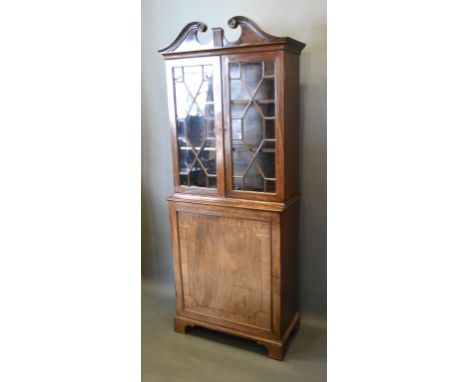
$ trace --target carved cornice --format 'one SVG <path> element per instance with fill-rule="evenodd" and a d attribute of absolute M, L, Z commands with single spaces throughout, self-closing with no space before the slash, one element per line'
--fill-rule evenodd
<path fill-rule="evenodd" d="M 222 28 L 212 28 L 213 32 L 213 40 L 208 44 L 201 44 L 197 38 L 198 32 L 204 32 L 208 29 L 204 23 L 198 22 L 189 23 L 181 32 L 171 45 L 159 51 L 161 54 L 166 55 L 185 52 L 228 48 L 257 45 L 261 45 L 276 44 L 283 45 L 289 50 L 299 55 L 305 44 L 291 38 L 274 36 L 265 32 L 253 21 L 243 16 L 236 16 L 231 18 L 228 22 L 229 27 L 234 29 L 240 26 L 241 32 L 239 39 L 233 43 L 224 38 L 224 32 Z"/>

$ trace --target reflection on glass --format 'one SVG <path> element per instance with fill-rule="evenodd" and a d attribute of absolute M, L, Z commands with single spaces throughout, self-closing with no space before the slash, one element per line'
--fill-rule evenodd
<path fill-rule="evenodd" d="M 206 174 L 203 169 L 199 166 L 194 166 L 191 171 L 190 176 L 190 185 L 200 187 L 207 187 L 207 184 L 208 178 Z"/>
<path fill-rule="evenodd" d="M 190 170 L 190 166 L 193 162 L 195 160 L 195 156 L 190 148 L 186 147 L 183 147 L 179 146 L 179 157 L 180 169 L 180 173 L 186 174 L 188 175 Z"/>
<path fill-rule="evenodd" d="M 213 85 L 213 73 L 211 65 L 194 65 L 196 66 L 174 67 L 173 72 L 177 125 L 177 132 L 180 181 L 180 185 L 189 186 L 217 188 L 216 173 L 215 124 L 214 118 Z"/>
<path fill-rule="evenodd" d="M 216 164 L 211 153 L 214 151 L 210 150 L 204 150 L 199 154 L 199 158 L 203 164 L 203 165 L 206 170 L 207 171 L 205 171 L 207 175 L 216 175 Z"/>
<path fill-rule="evenodd" d="M 232 139 L 235 140 L 241 140 L 242 138 L 242 119 L 232 119 L 231 123 L 232 135 Z"/>
<path fill-rule="evenodd" d="M 215 138 L 215 123 L 214 118 L 205 118 L 205 127 L 207 131 L 207 137 L 210 138 Z"/>
<path fill-rule="evenodd" d="M 241 80 L 231 80 L 230 94 L 231 100 L 242 101 L 248 101 L 252 98 Z"/>
<path fill-rule="evenodd" d="M 185 120 L 186 119 L 178 119 L 177 122 L 177 136 L 179 139 L 183 139 L 186 137 Z"/>
<path fill-rule="evenodd" d="M 175 67 L 177 68 L 174 68 L 174 81 L 177 82 L 182 82 L 183 80 L 183 69 L 179 67 Z"/>
<path fill-rule="evenodd" d="M 230 64 L 230 79 L 240 79 L 240 64 L 238 63 L 234 63 Z"/>
<path fill-rule="evenodd" d="M 276 192 L 275 146 L 276 140 L 275 126 L 276 122 L 275 107 L 275 65 L 273 61 L 259 62 L 231 63 L 229 67 L 231 143 L 232 151 L 231 155 L 233 176 L 232 182 L 234 190 L 251 191 L 256 191 L 272 193 Z"/>
<path fill-rule="evenodd" d="M 231 118 L 241 119 L 244 115 L 246 110 L 246 106 L 245 102 L 241 103 L 237 102 L 233 101 L 235 102 L 231 102 Z"/>

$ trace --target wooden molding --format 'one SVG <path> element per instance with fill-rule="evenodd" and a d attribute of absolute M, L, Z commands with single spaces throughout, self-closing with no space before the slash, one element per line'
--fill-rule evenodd
<path fill-rule="evenodd" d="M 164 56 L 173 54 L 191 52 L 216 49 L 235 48 L 256 45 L 282 45 L 293 53 L 300 54 L 305 45 L 298 41 L 288 37 L 280 37 L 269 34 L 261 29 L 255 22 L 248 18 L 243 16 L 235 16 L 228 20 L 228 26 L 233 29 L 241 27 L 241 34 L 238 40 L 233 42 L 228 41 L 224 36 L 224 30 L 218 27 L 212 28 L 213 38 L 211 42 L 207 44 L 201 44 L 198 39 L 198 32 L 205 32 L 207 28 L 206 24 L 199 22 L 192 22 L 186 25 L 174 41 L 167 47 L 158 51 Z"/>
<path fill-rule="evenodd" d="M 234 207 L 248 209 L 269 211 L 276 212 L 283 212 L 299 200 L 300 194 L 296 194 L 284 202 L 269 202 L 245 199 L 238 199 L 214 196 L 188 194 L 180 193 L 176 193 L 166 199 L 167 201 L 178 202 L 182 202 L 196 204 L 212 205 L 226 207 Z"/>

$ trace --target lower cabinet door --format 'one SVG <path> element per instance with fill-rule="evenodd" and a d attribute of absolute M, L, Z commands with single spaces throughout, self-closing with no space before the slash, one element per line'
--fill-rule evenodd
<path fill-rule="evenodd" d="M 278 325 L 275 314 L 279 301 L 277 278 L 279 271 L 279 217 L 277 213 L 236 208 L 189 204 L 185 203 L 171 203 L 171 208 L 174 266 L 178 302 L 178 314 L 252 333 L 277 333 Z"/>

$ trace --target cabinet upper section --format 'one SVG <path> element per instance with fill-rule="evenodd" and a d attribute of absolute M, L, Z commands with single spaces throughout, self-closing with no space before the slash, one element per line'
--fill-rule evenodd
<path fill-rule="evenodd" d="M 214 28 L 214 39 L 210 44 L 201 45 L 197 38 L 197 32 L 207 30 L 204 24 L 196 22 L 188 24 L 172 44 L 161 51 L 166 59 L 167 84 L 171 130 L 174 185 L 176 193 L 228 198 L 247 199 L 268 202 L 284 202 L 298 195 L 299 107 L 299 54 L 305 45 L 288 37 L 275 37 L 264 32 L 251 20 L 241 16 L 230 19 L 229 24 L 233 29 L 240 25 L 242 32 L 239 39 L 233 43 L 225 40 L 222 28 Z"/>
<path fill-rule="evenodd" d="M 196 53 L 201 54 L 214 50 L 245 51 L 245 48 L 255 47 L 257 53 L 261 49 L 267 50 L 272 48 L 279 49 L 283 49 L 296 54 L 300 54 L 305 45 L 298 41 L 288 37 L 279 37 L 271 35 L 265 32 L 253 21 L 243 16 L 235 16 L 228 21 L 229 27 L 234 29 L 240 26 L 241 32 L 239 39 L 233 43 L 224 38 L 224 30 L 221 28 L 212 28 L 213 34 L 213 40 L 207 44 L 200 44 L 197 36 L 199 32 L 206 32 L 207 28 L 206 24 L 199 22 L 192 22 L 186 25 L 174 41 L 167 47 L 158 51 L 167 58 L 174 56 L 183 56 Z"/>

